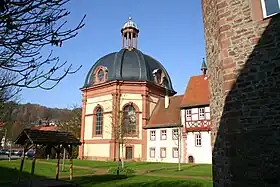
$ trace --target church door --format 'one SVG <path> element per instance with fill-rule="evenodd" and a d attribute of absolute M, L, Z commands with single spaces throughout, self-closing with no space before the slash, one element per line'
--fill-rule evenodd
<path fill-rule="evenodd" d="M 126 147 L 126 160 L 132 160 L 133 158 L 133 153 L 132 155 L 133 148 L 131 147 Z"/>

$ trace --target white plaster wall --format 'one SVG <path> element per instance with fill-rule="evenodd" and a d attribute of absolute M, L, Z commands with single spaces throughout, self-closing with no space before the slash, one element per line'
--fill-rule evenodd
<path fill-rule="evenodd" d="M 84 147 L 84 156 L 99 157 L 109 157 L 110 155 L 110 144 L 85 144 Z"/>
<path fill-rule="evenodd" d="M 194 162 L 196 163 L 211 164 L 212 162 L 212 157 L 211 138 L 211 132 L 201 132 L 201 147 L 196 147 L 195 144 L 195 134 L 199 133 L 197 132 L 188 132 L 187 134 L 186 145 L 187 149 L 186 150 L 187 154 L 187 158 L 186 159 L 188 163 L 188 158 L 189 156 L 193 156 L 194 158 Z"/>
<path fill-rule="evenodd" d="M 142 98 L 141 94 L 128 94 L 124 93 L 126 94 L 121 94 L 120 101 L 120 108 L 122 109 L 124 105 L 130 102 L 132 102 L 137 105 L 137 106 L 139 109 L 141 113 L 142 109 Z"/>
<path fill-rule="evenodd" d="M 92 139 L 93 121 L 93 116 L 85 116 L 85 120 L 84 133 L 84 138 L 85 140 L 89 140 Z"/>
<path fill-rule="evenodd" d="M 182 124 L 186 121 L 195 121 L 199 120 L 199 108 L 202 108 L 200 107 L 193 107 L 195 108 L 191 108 L 192 117 L 191 118 L 187 118 L 186 111 L 187 110 L 189 109 L 182 109 L 181 112 L 181 120 Z M 205 108 L 205 119 L 203 120 L 210 120 L 210 107 L 208 106 L 206 107 L 202 107 Z"/>
<path fill-rule="evenodd" d="M 87 116 L 85 116 L 85 125 L 84 138 L 85 140 L 98 139 L 111 139 L 112 135 L 112 114 L 110 113 L 106 113 L 107 112 L 111 112 L 112 110 L 112 102 L 113 102 L 111 94 L 106 95 L 92 98 L 88 98 L 86 104 L 86 112 L 85 110 Z M 97 106 L 98 104 L 103 108 L 105 115 L 104 113 L 103 124 L 103 136 L 101 137 L 92 137 L 93 127 L 93 115 L 92 115 L 94 110 Z"/>
<path fill-rule="evenodd" d="M 106 95 L 92 98 L 88 98 L 86 104 L 86 109 L 85 114 L 87 115 L 92 114 L 96 106 L 99 104 L 103 107 L 104 111 L 104 112 L 108 112 L 112 111 L 112 100 L 113 98 L 111 94 Z"/>
<path fill-rule="evenodd" d="M 172 129 L 177 129 L 175 128 L 161 128 L 157 129 L 148 129 L 147 132 L 147 161 L 152 162 L 167 162 L 174 163 L 178 162 L 178 158 L 173 158 L 173 147 L 178 147 L 178 140 L 173 140 L 172 137 Z M 167 140 L 161 140 L 160 137 L 160 131 L 162 130 L 167 130 Z M 156 132 L 156 139 L 155 141 L 151 141 L 150 138 L 150 131 L 152 131 L 155 130 Z M 166 148 L 166 158 L 161 158 L 160 155 L 160 148 Z M 150 148 L 154 148 L 156 149 L 155 154 L 155 158 L 150 158 Z M 183 141 L 181 141 L 181 163 L 183 160 Z"/>

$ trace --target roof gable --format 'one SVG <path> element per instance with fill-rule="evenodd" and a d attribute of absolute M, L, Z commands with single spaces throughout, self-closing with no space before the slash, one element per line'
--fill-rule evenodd
<path fill-rule="evenodd" d="M 183 98 L 181 102 L 181 107 L 191 107 L 203 105 L 208 105 L 210 104 L 209 95 L 208 81 L 207 76 L 203 75 L 199 75 L 199 76 L 191 76 Z"/>
<path fill-rule="evenodd" d="M 165 99 L 163 98 L 160 99 L 157 104 L 150 118 L 146 127 L 143 128 L 150 128 L 169 127 L 174 127 L 179 125 L 180 123 L 180 104 L 183 97 L 183 95 L 181 95 L 177 96 L 169 97 L 170 101 L 168 108 L 165 108 Z"/>
<path fill-rule="evenodd" d="M 42 130 L 24 129 L 15 141 L 15 144 L 18 144 L 23 145 L 28 141 L 32 143 L 33 144 L 42 144 L 40 145 L 47 144 L 51 144 L 56 145 L 65 144 L 80 145 L 81 143 L 72 133 L 68 132 L 62 132 L 54 131 Z"/>

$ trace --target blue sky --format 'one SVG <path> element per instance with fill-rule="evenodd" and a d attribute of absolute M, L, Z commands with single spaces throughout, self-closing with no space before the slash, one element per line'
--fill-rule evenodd
<path fill-rule="evenodd" d="M 201 2 L 200 0 L 184 1 L 180 0 L 166 1 L 159 1 L 143 0 L 139 1 L 119 0 L 72 0 L 67 6 L 71 14 L 68 18 L 68 27 L 74 27 L 86 13 L 85 27 L 79 33 L 77 37 L 64 43 L 62 48 L 55 48 L 55 54 L 59 56 L 62 61 L 67 61 L 75 67 L 83 66 L 76 74 L 70 75 L 63 80 L 58 86 L 53 89 L 48 91 L 40 89 L 23 89 L 21 103 L 35 103 L 50 107 L 66 108 L 77 104 L 81 105 L 81 93 L 80 89 L 84 82 L 87 73 L 93 64 L 101 57 L 111 52 L 121 50 L 121 35 L 120 30 L 125 21 L 131 16 L 138 26 L 140 30 L 138 48 L 143 52 L 153 57 L 162 63 L 167 70 L 172 80 L 174 89 L 180 94 L 183 94 L 190 76 L 200 74 L 200 68 L 202 59 L 205 55 Z"/>

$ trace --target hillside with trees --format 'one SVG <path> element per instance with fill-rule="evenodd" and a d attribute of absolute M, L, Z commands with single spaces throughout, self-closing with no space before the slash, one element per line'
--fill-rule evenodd
<path fill-rule="evenodd" d="M 51 122 L 57 125 L 58 130 L 72 132 L 75 136 L 79 138 L 80 134 L 81 109 L 82 108 L 75 106 L 69 109 L 50 108 L 36 104 L 18 104 L 14 102 L 6 102 L 2 108 L 1 106 L 0 117 L 1 121 L 5 122 L 5 126 L 0 130 L 0 141 L 5 133 L 5 129 L 7 129 L 7 139 L 13 139 L 25 128 L 29 128 L 35 125 L 42 125 Z"/>

